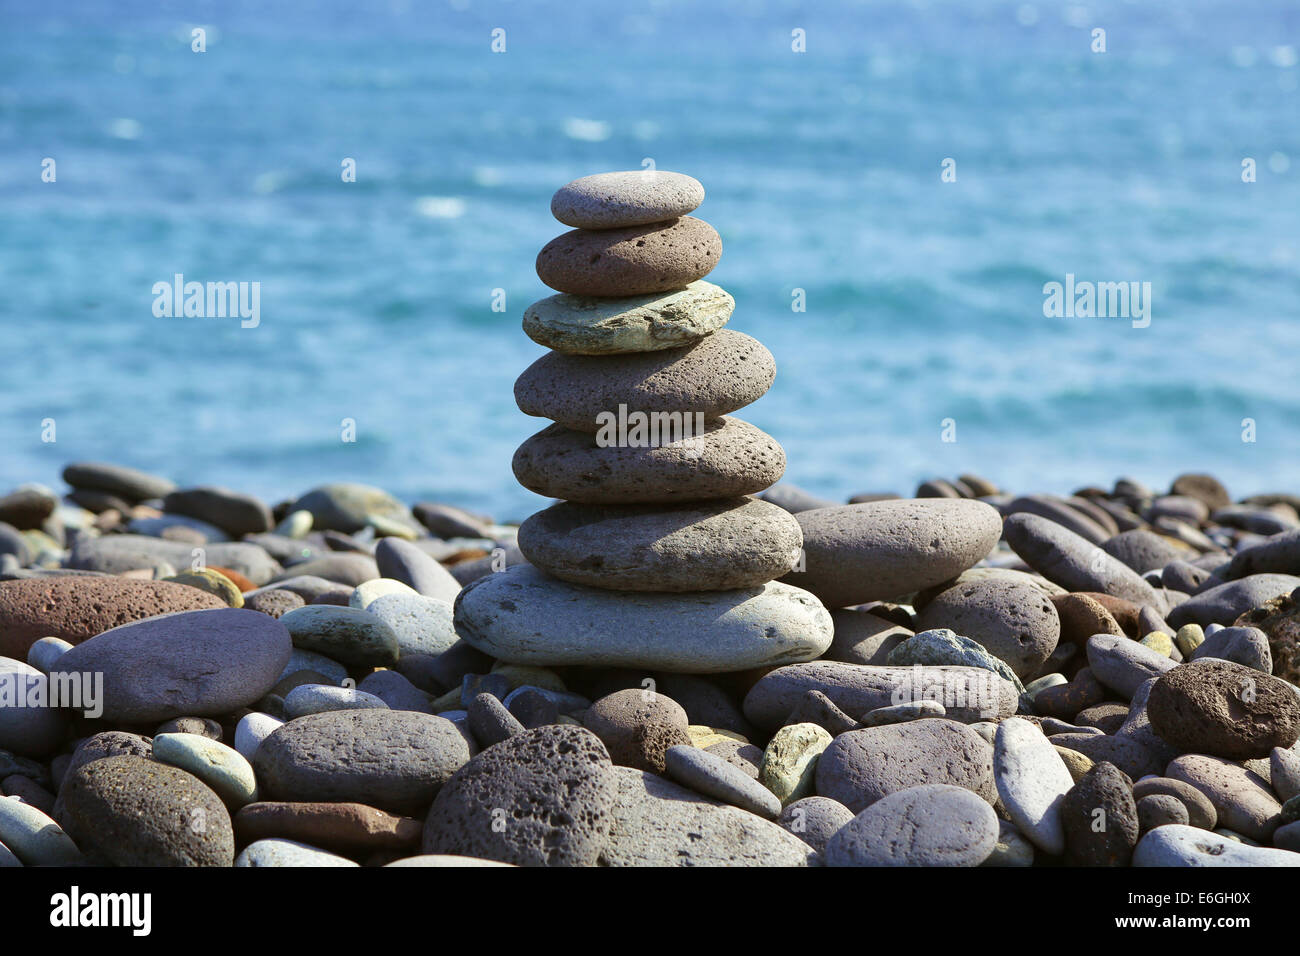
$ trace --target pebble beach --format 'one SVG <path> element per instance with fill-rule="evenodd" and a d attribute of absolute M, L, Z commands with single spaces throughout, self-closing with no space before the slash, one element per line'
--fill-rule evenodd
<path fill-rule="evenodd" d="M 0 493 L 0 866 L 403 867 L 537 866 L 1172 867 L 1300 866 L 1300 496 L 1285 489 L 1236 499 L 1216 477 L 1189 468 L 1158 489 L 1131 478 L 1082 474 L 1072 494 L 1046 494 L 966 473 L 827 501 L 786 482 L 782 441 L 739 417 L 774 384 L 780 359 L 745 329 L 731 294 L 707 278 L 724 253 L 718 231 L 700 215 L 706 186 L 686 174 L 650 169 L 585 175 L 555 192 L 550 212 L 564 231 L 538 252 L 536 274 L 555 293 L 522 311 L 522 334 L 551 351 L 519 372 L 513 401 L 540 429 L 514 452 L 513 478 L 554 503 L 516 525 L 448 501 L 404 501 L 375 484 L 330 480 L 274 501 L 217 485 L 183 485 L 123 463 L 68 462 L 59 489 L 29 483 Z"/>

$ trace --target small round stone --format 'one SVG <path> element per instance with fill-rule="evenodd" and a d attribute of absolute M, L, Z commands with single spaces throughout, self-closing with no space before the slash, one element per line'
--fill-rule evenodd
<path fill-rule="evenodd" d="M 816 851 L 822 852 L 833 835 L 855 818 L 847 807 L 827 797 L 809 796 L 792 802 L 783 808 L 776 822 L 784 828 L 801 839 Z"/>
<path fill-rule="evenodd" d="M 356 688 L 341 687 L 310 683 L 296 687 L 283 698 L 286 716 L 290 720 L 308 715 L 336 711 L 373 708 L 378 709 L 388 709 L 386 702 L 375 695 Z"/>
<path fill-rule="evenodd" d="M 579 178 L 558 189 L 551 201 L 551 213 L 561 223 L 581 229 L 600 230 L 660 222 L 685 215 L 695 209 L 704 201 L 704 187 L 693 177 L 665 170 L 644 169 L 595 174 Z"/>
<path fill-rule="evenodd" d="M 660 774 L 665 772 L 665 755 L 670 746 L 690 745 L 687 713 L 672 699 L 650 691 L 627 689 L 596 700 L 583 716 L 583 725 L 602 741 L 614 763 Z"/>
<path fill-rule="evenodd" d="M 1186 825 L 1191 821 L 1185 805 L 1176 797 L 1165 794 L 1152 794 L 1137 801 L 1136 808 L 1140 830 L 1143 834 L 1157 827 L 1171 824 Z"/>
<path fill-rule="evenodd" d="M 680 289 L 705 276 L 716 266 L 722 251 L 722 242 L 716 231 L 706 221 L 688 216 L 670 220 L 598 231 L 575 229 L 553 239 L 539 252 L 536 262 L 537 275 L 547 285 L 560 292 L 588 296 L 634 296 Z"/>
<path fill-rule="evenodd" d="M 527 729 L 504 705 L 498 697 L 488 693 L 479 693 L 470 701 L 467 711 L 467 718 L 469 727 L 480 747 L 487 748 L 517 734 L 522 733 Z"/>
<path fill-rule="evenodd" d="M 998 819 L 989 803 L 965 788 L 941 784 L 926 784 L 895 792 L 873 803 L 837 832 L 827 844 L 824 859 L 827 866 L 978 866 L 993 853 L 999 833 Z"/>
<path fill-rule="evenodd" d="M 156 760 L 175 766 L 192 774 L 209 786 L 230 808 L 236 809 L 257 799 L 257 785 L 253 768 L 246 758 L 233 749 L 207 737 L 188 733 L 157 734 L 153 739 L 153 755 Z"/>

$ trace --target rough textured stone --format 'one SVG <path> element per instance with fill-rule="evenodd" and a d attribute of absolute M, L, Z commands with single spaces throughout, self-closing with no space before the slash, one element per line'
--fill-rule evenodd
<path fill-rule="evenodd" d="M 400 851 L 418 848 L 424 823 L 416 818 L 397 816 L 360 803 L 292 803 L 268 801 L 249 804 L 241 808 L 233 817 L 234 832 L 240 845 L 264 839 L 293 840 L 345 855 L 356 855 L 382 851 Z"/>
<path fill-rule="evenodd" d="M 599 230 L 662 222 L 688 214 L 704 202 L 704 187 L 693 177 L 665 170 L 643 169 L 594 174 L 577 179 L 560 188 L 552 198 L 550 207 L 553 216 L 562 223 L 581 229 Z"/>
<path fill-rule="evenodd" d="M 840 607 L 905 595 L 950 579 L 985 557 L 998 540 L 1002 522 L 996 510 L 984 503 L 970 500 L 932 499 L 905 499 L 880 501 L 800 512 L 796 517 L 804 533 L 805 571 L 788 574 L 783 580 L 815 593 L 829 607 Z"/>
<path fill-rule="evenodd" d="M 453 773 L 470 759 L 469 747 L 463 735 L 451 721 L 436 716 L 406 711 L 370 709 L 326 712 L 295 719 L 274 731 L 262 741 L 252 760 L 266 799 L 310 802 L 319 801 L 362 802 L 396 813 L 420 812 L 426 807 Z"/>
<path fill-rule="evenodd" d="M 535 302 L 526 309 L 523 318 L 523 329 L 529 337 L 543 346 L 566 354 L 595 355 L 638 353 L 690 346 L 723 327 L 734 310 L 734 300 L 724 289 L 704 281 L 695 281 L 679 291 L 613 299 L 560 294 Z"/>
<path fill-rule="evenodd" d="M 674 700 L 651 691 L 629 689 L 610 694 L 594 702 L 583 714 L 583 725 L 601 740 L 614 763 L 660 774 L 665 773 L 665 753 L 671 746 L 691 744 L 687 729 L 689 722 L 685 711 Z"/>
<path fill-rule="evenodd" d="M 515 453 L 512 465 L 516 477 L 524 487 L 540 495 L 575 502 L 596 504 L 673 503 L 733 497 L 757 493 L 780 479 L 787 462 L 781 446 L 770 436 L 741 419 L 723 416 L 705 423 L 703 432 L 693 434 L 689 441 L 672 441 L 642 448 L 619 444 L 600 446 L 596 435 L 553 424 L 526 440 Z"/>
<path fill-rule="evenodd" d="M 1149 718 L 1155 732 L 1179 752 L 1205 754 L 1236 760 L 1267 757 L 1275 747 L 1290 748 L 1300 736 L 1300 698 L 1287 683 L 1247 667 L 1225 661 L 1208 659 L 1194 661 L 1174 668 L 1155 682 L 1148 701 Z"/>
<path fill-rule="evenodd" d="M 1199 754 L 1187 754 L 1172 761 L 1166 771 L 1168 777 L 1193 785 L 1208 798 L 1216 810 L 1219 825 L 1261 842 L 1267 842 L 1280 820 L 1281 806 L 1264 779 L 1239 764 L 1218 758 Z"/>
<path fill-rule="evenodd" d="M 918 632 L 938 628 L 946 628 L 977 642 L 1009 666 L 1020 679 L 1035 675 L 1059 642 L 1060 622 L 1055 606 L 1042 591 L 1031 584 L 992 579 L 953 587 L 939 594 L 917 615 L 915 627 Z"/>
<path fill-rule="evenodd" d="M 103 718 L 126 723 L 155 723 L 177 716 L 221 715 L 255 702 L 274 686 L 290 657 L 291 645 L 287 630 L 280 622 L 250 610 L 224 608 L 182 612 L 129 623 L 105 632 L 73 648 L 57 659 L 50 676 L 77 675 L 80 681 L 102 679 Z"/>
<path fill-rule="evenodd" d="M 1096 764 L 1067 794 L 1060 808 L 1065 835 L 1065 862 L 1077 866 L 1127 866 L 1139 836 L 1139 817 L 1129 778 L 1112 764 L 1104 761 Z"/>
<path fill-rule="evenodd" d="M 734 330 L 722 329 L 690 347 L 627 355 L 601 356 L 574 356 L 552 351 L 535 362 L 517 379 L 514 390 L 517 405 L 525 414 L 547 418 L 573 430 L 609 435 L 608 445 L 619 437 L 613 427 L 605 428 L 608 414 L 617 416 L 621 405 L 629 413 L 680 413 L 679 430 L 657 429 L 660 437 L 679 438 L 687 428 L 694 429 L 698 415 L 707 421 L 751 404 L 768 391 L 776 375 L 774 358 L 756 339 Z M 629 442 L 635 421 L 628 420 Z"/>
<path fill-rule="evenodd" d="M 1028 565 L 1050 580 L 1071 591 L 1097 591 L 1163 609 L 1163 601 L 1151 586 L 1136 572 L 1092 543 L 1060 525 L 1036 515 L 1022 512 L 1005 518 L 1003 531 L 1007 542 Z"/>
<path fill-rule="evenodd" d="M 560 292 L 589 296 L 628 296 L 663 292 L 682 288 L 708 274 L 718 262 L 722 249 L 721 238 L 708 222 L 689 216 L 669 220 L 619 228 L 595 230 L 575 229 L 552 239 L 539 253 L 535 264 L 538 277 L 547 285 Z"/>
<path fill-rule="evenodd" d="M 781 508 L 756 499 L 740 498 L 672 507 L 637 505 L 594 506 L 563 502 L 530 516 L 519 528 L 518 545 L 529 562 L 556 577 L 573 583 L 624 591 L 698 592 L 759 586 L 788 572 L 799 559 L 803 536 L 795 518 Z"/>
<path fill-rule="evenodd" d="M 810 796 L 792 802 L 782 810 L 777 820 L 779 825 L 802 840 L 819 853 L 823 851 L 827 843 L 838 830 L 854 819 L 854 814 L 842 804 L 827 797 Z"/>
<path fill-rule="evenodd" d="M 690 673 L 715 673 L 808 660 L 820 655 L 831 642 L 831 616 L 811 594 L 775 581 L 758 588 L 689 594 L 619 593 L 558 581 L 529 566 L 520 566 L 477 580 L 463 590 L 455 605 L 455 626 L 462 639 L 495 658 L 513 663 L 549 666 L 572 664 L 616 666 Z"/>
<path fill-rule="evenodd" d="M 989 803 L 965 788 L 941 784 L 925 784 L 892 793 L 869 806 L 838 831 L 827 843 L 824 855 L 825 865 L 833 866 L 978 866 L 990 856 L 996 844 L 999 830 L 997 817 Z"/>
<path fill-rule="evenodd" d="M 522 865 L 594 865 L 606 847 L 618 791 L 618 779 L 606 749 L 594 733 L 578 727 L 555 725 L 525 731 L 479 753 L 455 774 L 437 796 L 426 819 L 422 846 L 425 854 L 456 854 Z"/>

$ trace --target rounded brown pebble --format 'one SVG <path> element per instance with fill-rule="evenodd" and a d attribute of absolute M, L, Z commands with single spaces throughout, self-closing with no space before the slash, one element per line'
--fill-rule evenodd
<path fill-rule="evenodd" d="M 1124 636 L 1124 631 L 1107 609 L 1095 599 L 1082 593 L 1054 595 L 1050 599 L 1057 611 L 1060 623 L 1060 641 L 1084 646 L 1089 638 L 1096 634 L 1110 634 L 1116 636 Z"/>
<path fill-rule="evenodd" d="M 1175 798 L 1182 803 L 1187 812 L 1189 825 L 1207 830 L 1213 830 L 1217 825 L 1217 812 L 1214 805 L 1209 798 L 1196 787 L 1184 781 L 1167 777 L 1150 777 L 1136 781 L 1133 787 L 1134 796 L 1139 802 L 1146 797 L 1154 795 L 1167 795 Z"/>
<path fill-rule="evenodd" d="M 577 228 L 553 239 L 538 254 L 535 270 L 544 283 L 560 292 L 593 296 L 631 296 L 679 289 L 705 276 L 716 266 L 722 251 L 721 238 L 708 222 L 689 216 L 672 220 L 598 231 Z"/>
<path fill-rule="evenodd" d="M 739 498 L 695 503 L 670 509 L 645 505 L 595 506 L 563 502 L 530 516 L 518 529 L 518 545 L 528 561 L 555 577 L 575 583 L 616 590 L 690 592 L 744 588 L 764 584 L 788 572 L 798 560 L 803 538 L 797 520 L 785 510 L 758 499 Z"/>
<path fill-rule="evenodd" d="M 697 208 L 704 201 L 704 187 L 693 177 L 665 170 L 644 169 L 601 173 L 582 177 L 563 186 L 553 196 L 550 207 L 553 216 L 562 223 L 582 229 L 598 230 L 661 222 L 683 216 Z"/>
<path fill-rule="evenodd" d="M 32 578 L 0 582 L 0 655 L 24 661 L 32 643 L 43 637 L 55 636 L 75 645 L 117 626 L 157 615 L 181 611 L 227 607 L 226 603 L 216 596 L 182 584 L 108 576 L 69 576 Z"/>
<path fill-rule="evenodd" d="M 1084 667 L 1078 671 L 1072 680 L 1065 684 L 1048 687 L 1038 692 L 1033 699 L 1034 710 L 1038 716 L 1052 717 L 1073 722 L 1080 712 L 1106 701 L 1109 692 L 1093 675 L 1090 668 Z"/>
<path fill-rule="evenodd" d="M 675 442 L 652 447 L 598 446 L 595 435 L 552 425 L 526 440 L 514 454 L 513 472 L 522 485 L 537 494 L 579 503 L 600 504 L 661 504 L 752 495 L 779 480 L 787 464 L 782 447 L 769 435 L 741 419 L 723 416 L 705 424 L 705 431 L 688 442 Z"/>
<path fill-rule="evenodd" d="M 603 741 L 613 763 L 663 775 L 666 769 L 665 755 L 669 746 L 690 745 L 687 713 L 672 699 L 648 690 L 629 689 L 614 693 L 595 701 L 583 716 L 583 725 Z"/>
<path fill-rule="evenodd" d="M 1147 707 L 1152 728 L 1162 739 L 1183 753 L 1196 753 L 1239 760 L 1268 757 L 1274 747 L 1289 748 L 1300 736 L 1300 699 L 1288 684 L 1267 674 L 1227 661 L 1206 658 L 1179 665 L 1161 676 L 1151 689 Z"/>
<path fill-rule="evenodd" d="M 596 433 L 601 444 L 632 444 L 642 440 L 634 431 L 637 422 L 632 413 L 645 413 L 645 442 L 669 443 L 699 435 L 700 415 L 704 423 L 754 402 L 767 392 L 775 378 L 776 364 L 770 352 L 757 340 L 736 330 L 722 329 L 691 346 L 629 355 L 591 356 L 549 352 L 527 368 L 516 381 L 513 392 L 518 406 L 525 414 L 548 419 L 575 430 Z M 676 415 L 671 418 L 649 419 L 653 413 Z M 620 435 L 620 410 L 625 434 Z"/>
<path fill-rule="evenodd" d="M 331 803 L 321 802 L 266 802 L 247 804 L 233 816 L 234 831 L 240 846 L 260 839 L 277 838 L 293 840 L 347 855 L 359 855 L 375 851 L 411 849 L 419 845 L 423 827 L 422 821 L 412 817 L 394 815 L 374 807 L 354 802 Z"/>
<path fill-rule="evenodd" d="M 1189 825 L 1190 819 L 1187 808 L 1177 797 L 1165 794 L 1151 794 L 1137 801 L 1136 806 L 1140 830 L 1143 834 L 1162 825 Z"/>

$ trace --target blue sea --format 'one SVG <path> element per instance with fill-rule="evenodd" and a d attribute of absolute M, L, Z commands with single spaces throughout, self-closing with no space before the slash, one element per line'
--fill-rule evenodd
<path fill-rule="evenodd" d="M 973 470 L 1013 490 L 1065 491 L 1129 474 L 1160 488 L 1185 469 L 1215 472 L 1235 495 L 1300 487 L 1300 9 L 1293 1 L 1140 3 L 651 1 L 647 2 L 185 2 L 0 0 L 0 492 L 27 480 L 62 488 L 58 472 L 71 459 L 115 460 L 191 483 L 226 484 L 278 501 L 327 480 L 356 480 L 517 519 L 544 504 L 512 479 L 512 450 L 543 424 L 515 408 L 511 383 L 543 350 L 520 332 L 522 309 L 548 293 L 532 269 L 538 248 L 565 228 L 548 215 L 551 192 L 581 174 L 653 164 L 701 179 L 708 195 L 697 214 L 718 228 L 725 252 L 711 277 L 737 299 L 731 326 L 765 342 L 780 370 L 770 394 L 740 413 L 784 443 L 789 481 L 833 499 Z M 1045 317 L 1045 283 L 1074 281 L 1150 283 L 1149 326 L 1121 317 Z M 155 316 L 154 283 L 260 282 L 260 320 Z"/>

